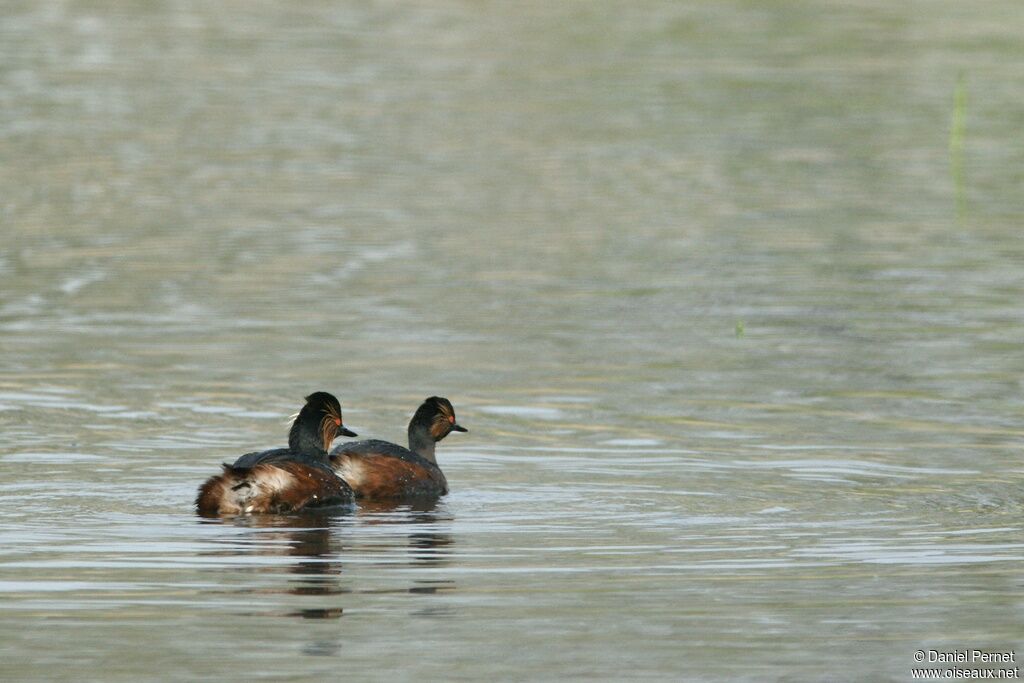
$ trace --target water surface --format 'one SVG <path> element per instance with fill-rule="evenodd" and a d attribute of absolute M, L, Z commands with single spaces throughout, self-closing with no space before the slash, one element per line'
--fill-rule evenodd
<path fill-rule="evenodd" d="M 1014 649 L 1024 634 L 1024 475 L 1022 174 L 1020 10 L 1016 2 L 807 2 L 387 3 L 10 2 L 1 10 L 0 55 L 0 679 L 77 681 L 198 680 L 908 680 L 916 649 Z M 433 506 L 207 522 L 191 511 L 196 486 L 225 459 L 285 442 L 287 416 L 319 388 L 340 396 L 347 424 L 363 436 L 401 440 L 410 413 L 426 395 L 448 395 L 470 433 L 452 435 L 438 450 L 453 493 Z M 959 81 L 962 130 L 950 135 Z"/>

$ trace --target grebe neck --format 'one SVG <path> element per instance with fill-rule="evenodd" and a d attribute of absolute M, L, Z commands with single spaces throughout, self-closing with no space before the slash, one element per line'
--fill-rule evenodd
<path fill-rule="evenodd" d="M 308 424 L 311 416 L 300 414 L 293 423 L 289 435 L 289 447 L 294 452 L 312 456 L 322 456 L 326 454 L 321 436 L 313 425 Z"/>
<path fill-rule="evenodd" d="M 435 441 L 428 428 L 414 425 L 410 425 L 408 433 L 409 441 L 409 449 L 435 465 L 437 464 L 435 453 Z"/>

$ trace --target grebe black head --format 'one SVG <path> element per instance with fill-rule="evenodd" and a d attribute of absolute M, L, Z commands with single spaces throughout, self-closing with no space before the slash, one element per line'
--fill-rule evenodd
<path fill-rule="evenodd" d="M 447 398 L 433 396 L 426 399 L 419 407 L 410 422 L 408 427 L 409 449 L 436 463 L 434 455 L 434 445 L 453 431 L 468 432 L 468 430 L 457 423 L 453 406 Z"/>
<path fill-rule="evenodd" d="M 331 444 L 338 435 L 347 436 L 356 436 L 356 434 L 343 426 L 340 402 L 328 392 L 315 392 L 306 397 L 306 403 L 294 420 L 289 435 L 289 447 L 293 452 L 313 455 L 325 452 L 330 449 Z"/>

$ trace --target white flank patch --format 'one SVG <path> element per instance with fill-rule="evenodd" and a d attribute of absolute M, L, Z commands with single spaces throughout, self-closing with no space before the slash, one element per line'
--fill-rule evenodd
<path fill-rule="evenodd" d="M 291 473 L 273 466 L 265 466 L 259 468 L 254 474 L 252 478 L 262 489 L 269 491 L 281 491 L 293 485 L 294 481 L 294 477 Z"/>
<path fill-rule="evenodd" d="M 347 482 L 353 488 L 357 488 L 361 485 L 362 479 L 362 463 L 348 456 L 343 456 L 335 470 L 338 476 Z"/>

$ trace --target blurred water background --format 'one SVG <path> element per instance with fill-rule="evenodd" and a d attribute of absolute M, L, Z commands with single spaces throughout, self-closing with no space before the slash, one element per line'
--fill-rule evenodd
<path fill-rule="evenodd" d="M 915 649 L 1015 648 L 1024 636 L 1024 399 L 1023 11 L 1019 1 L 731 0 L 720 2 L 262 2 L 11 0 L 0 5 L 0 679 L 76 681 L 199 680 L 909 680 Z M 410 412 L 428 394 L 449 396 L 469 434 L 451 436 L 438 451 L 453 492 L 435 506 L 207 523 L 191 511 L 195 487 L 225 459 L 284 442 L 287 416 L 318 388 L 340 396 L 348 425 L 362 435 L 402 441 Z"/>

